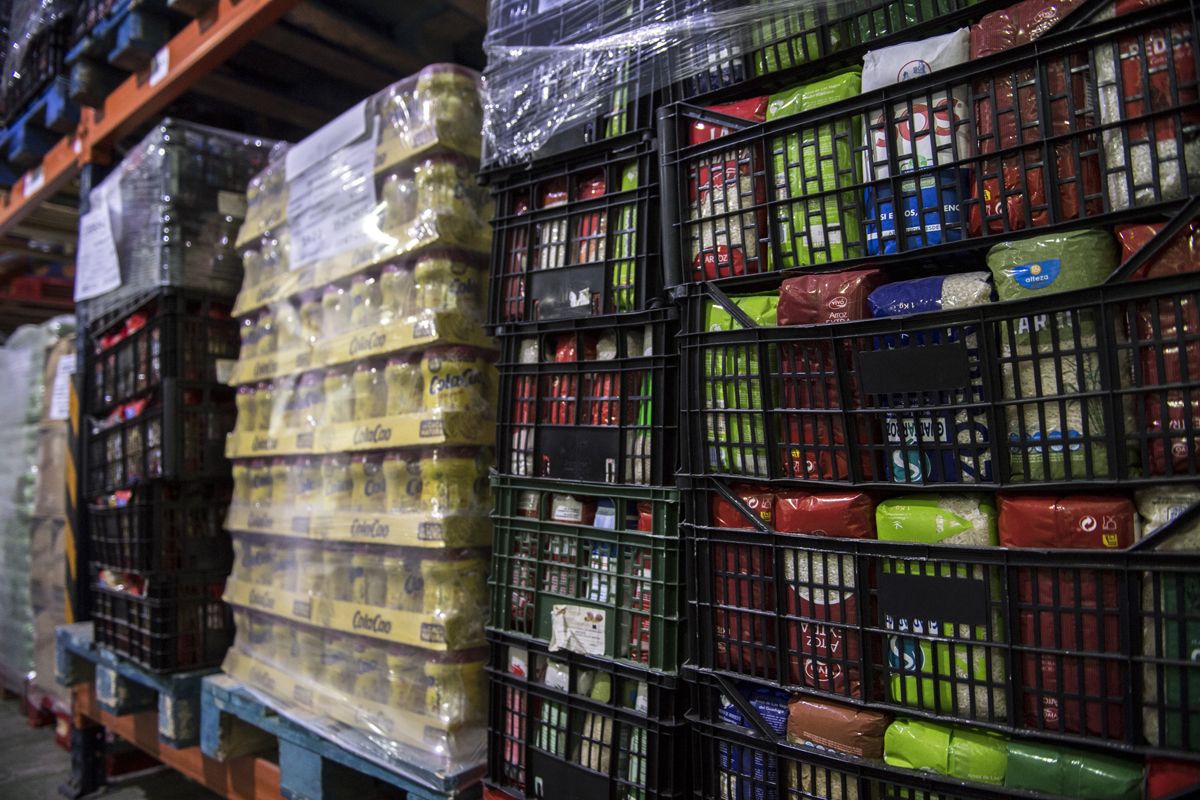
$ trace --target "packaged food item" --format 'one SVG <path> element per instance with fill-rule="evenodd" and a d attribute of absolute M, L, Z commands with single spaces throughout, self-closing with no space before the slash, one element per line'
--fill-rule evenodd
<path fill-rule="evenodd" d="M 819 126 L 815 129 L 770 140 L 776 180 L 769 199 L 792 201 L 779 204 L 772 220 L 782 259 L 777 268 L 831 262 L 863 255 L 863 239 L 858 201 L 855 190 L 844 185 L 861 183 L 860 142 L 862 132 L 860 118 L 854 117 Z M 768 122 L 823 106 L 861 93 L 861 70 L 853 67 L 821 80 L 770 95 L 766 117 Z"/>
<path fill-rule="evenodd" d="M 778 668 L 776 627 L 775 578 L 774 561 L 769 550 L 763 547 L 725 542 L 713 542 L 710 546 L 712 553 L 715 660 L 718 668 L 758 677 L 775 678 Z"/>
<path fill-rule="evenodd" d="M 1117 266 L 1117 253 L 1113 237 L 1104 229 L 1085 229 L 1056 234 L 1049 234 L 1004 242 L 994 246 L 988 251 L 987 260 L 1000 300 L 1009 300 L 1085 288 L 1103 283 Z"/>
<path fill-rule="evenodd" d="M 963 85 L 918 95 L 892 106 L 894 129 L 888 129 L 883 108 L 871 112 L 867 121 L 867 138 L 871 141 L 865 157 L 864 172 L 869 183 L 865 192 L 865 231 L 868 254 L 896 253 L 902 235 L 905 249 L 959 240 L 965 235 L 960 206 L 969 189 L 970 169 L 956 164 L 974 155 L 974 135 L 969 107 L 970 88 Z M 962 64 L 969 59 L 969 30 L 965 28 L 950 33 L 870 51 L 864 57 L 861 88 L 864 93 Z M 899 202 L 892 197 L 890 161 L 894 157 L 901 173 L 920 173 L 918 178 L 903 180 Z M 903 234 L 896 233 L 898 220 Z"/>
<path fill-rule="evenodd" d="M 1021 693 L 1025 723 L 1034 729 L 1124 739 L 1124 699 L 1130 676 L 1120 659 L 1088 654 L 1120 654 L 1120 577 L 1113 571 L 1071 568 L 1017 568 L 1019 618 L 1016 644 L 1035 650 L 1043 648 L 1061 652 L 1023 653 Z M 1133 503 L 1124 496 L 1076 495 L 1067 496 L 999 494 L 999 540 L 1006 547 L 1124 549 L 1134 544 L 1138 525 Z"/>
<path fill-rule="evenodd" d="M 387 412 L 388 396 L 388 387 L 386 379 L 386 369 L 378 362 L 363 361 L 355 367 L 353 378 L 354 402 L 354 419 L 359 422 L 385 416 Z"/>
<path fill-rule="evenodd" d="M 299 310 L 300 328 L 304 339 L 310 346 L 322 337 L 324 331 L 323 312 L 323 303 L 321 295 L 315 290 L 307 290 L 299 295 L 300 306 Z"/>
<path fill-rule="evenodd" d="M 883 757 L 885 732 L 891 720 L 889 715 L 871 710 L 816 699 L 798 694 L 791 699 L 788 706 L 787 733 L 788 741 L 822 749 L 830 749 L 860 758 L 879 759 Z"/>
<path fill-rule="evenodd" d="M 1190 506 L 1200 501 L 1200 486 L 1181 484 L 1172 484 L 1139 489 L 1134 494 L 1135 503 L 1141 521 L 1140 532 L 1141 536 L 1148 536 L 1173 520 Z"/>
<path fill-rule="evenodd" d="M 487 485 L 488 466 L 491 462 L 490 450 L 466 447 L 426 448 L 421 454 L 420 465 L 421 507 L 433 516 L 444 516 L 460 512 L 483 508 L 488 496 Z"/>
<path fill-rule="evenodd" d="M 1182 791 L 1200 786 L 1200 766 L 1193 763 L 1156 757 L 1148 757 L 1146 773 L 1146 800 L 1169 800 L 1169 798 L 1178 797 Z"/>
<path fill-rule="evenodd" d="M 271 506 L 278 508 L 285 508 L 289 503 L 289 469 L 290 465 L 287 458 L 277 457 L 270 461 Z"/>
<path fill-rule="evenodd" d="M 911 559 L 886 559 L 882 564 L 878 594 L 879 612 L 889 630 L 887 660 L 891 700 L 966 719 L 1006 720 L 1005 669 L 1000 649 L 987 644 L 1002 644 L 1005 627 L 998 600 L 1001 589 L 998 573 L 988 567 L 923 557 Z M 880 540 L 980 547 L 997 545 L 996 510 L 989 495 L 941 494 L 892 498 L 879 503 L 876 510 L 876 533 Z M 956 597 L 955 604 L 945 604 L 945 597 Z"/>
<path fill-rule="evenodd" d="M 270 504 L 272 488 L 272 478 L 268 462 L 265 460 L 259 459 L 250 462 L 250 502 L 255 506 L 265 506 Z"/>
<path fill-rule="evenodd" d="M 540 518 L 541 494 L 540 492 L 526 490 L 521 492 L 518 497 L 517 515 L 536 519 Z"/>
<path fill-rule="evenodd" d="M 254 358 L 258 355 L 257 344 L 258 329 L 256 316 L 248 316 L 241 320 L 239 327 L 240 347 L 239 358 L 243 360 L 248 360 Z"/>
<path fill-rule="evenodd" d="M 1035 67 L 1021 67 L 974 82 L 975 120 L 979 154 L 992 157 L 981 161 L 971 190 L 970 233 L 998 233 L 1048 225 L 1051 220 L 1051 193 L 1057 193 L 1057 222 L 1100 213 L 1100 180 L 1095 137 L 1081 132 L 1086 123 L 1086 79 L 1083 67 L 1086 57 L 1074 55 L 1047 60 L 1043 74 L 1035 76 Z M 983 16 L 970 30 L 970 59 L 977 60 L 1029 42 L 1042 36 L 1081 4 L 1083 0 L 1025 0 Z M 1047 137 L 1060 137 L 1051 147 L 1054 160 L 1047 165 L 1041 141 Z M 1032 145 L 1025 150 L 1011 150 L 1023 144 Z M 1043 103 L 1048 103 L 1048 113 L 1043 120 Z"/>
<path fill-rule="evenodd" d="M 729 743 L 720 746 L 717 781 L 720 797 L 743 798 L 753 797 L 757 800 L 777 800 L 780 796 L 778 789 L 777 762 L 764 751 Z M 774 733 L 781 737 L 785 735 L 788 713 L 788 697 L 786 693 L 771 688 L 742 685 L 737 687 L 746 702 L 754 708 Z M 752 726 L 738 706 L 729 698 L 723 697 L 718 715 L 721 722 L 747 728 Z"/>
<path fill-rule="evenodd" d="M 492 389 L 488 376 L 489 366 L 482 352 L 476 348 L 461 346 L 440 346 L 426 349 L 421 360 L 421 370 L 424 386 L 424 411 L 456 411 L 486 414 L 493 406 L 490 398 Z"/>
<path fill-rule="evenodd" d="M 256 355 L 260 356 L 273 355 L 277 350 L 277 331 L 275 327 L 275 316 L 272 309 L 266 308 L 259 313 L 256 324 Z"/>
<path fill-rule="evenodd" d="M 302 427 L 309 428 L 314 428 L 324 421 L 325 413 L 325 399 L 324 376 L 322 372 L 317 371 L 304 373 L 301 378 L 296 398 L 297 417 Z"/>
<path fill-rule="evenodd" d="M 351 281 L 349 297 L 350 306 L 349 319 L 349 330 L 360 331 L 364 328 L 378 322 L 382 304 L 383 296 L 379 280 L 371 275 L 361 273 L 354 276 Z"/>
<path fill-rule="evenodd" d="M 1008 744 L 1008 758 L 1004 784 L 1008 788 L 1063 797 L 1085 797 L 1100 800 L 1139 800 L 1143 795 L 1143 765 L 1138 761 L 1041 742 L 1032 742 L 1013 739 Z"/>
<path fill-rule="evenodd" d="M 322 460 L 322 506 L 325 511 L 335 512 L 351 510 L 354 482 L 350 468 L 350 460 L 348 455 L 339 453 L 324 456 Z"/>
<path fill-rule="evenodd" d="M 754 174 L 764 158 L 761 146 L 745 146 L 729 149 L 705 158 L 696 169 L 695 177 L 689 184 L 688 207 L 689 230 L 692 243 L 691 280 L 708 280 L 763 271 L 766 265 L 760 260 L 759 243 L 766 230 L 766 210 L 761 208 L 742 212 L 745 206 L 761 206 L 767 200 L 764 177 Z M 765 122 L 768 97 L 757 97 L 742 101 L 707 107 L 710 112 L 756 123 Z M 709 123 L 695 122 L 689 128 L 689 143 L 694 145 L 729 135 L 729 128 Z"/>
<path fill-rule="evenodd" d="M 250 462 L 243 460 L 233 461 L 231 470 L 233 483 L 233 490 L 232 501 L 234 505 L 251 504 L 254 491 L 252 487 Z"/>
<path fill-rule="evenodd" d="M 324 400 L 324 423 L 329 425 L 352 421 L 355 413 L 355 389 L 352 377 L 352 368 L 344 366 L 326 368 L 323 376 Z"/>
<path fill-rule="evenodd" d="M 422 473 L 420 459 L 411 455 L 406 451 L 389 451 L 385 456 L 383 462 L 383 473 L 387 488 L 387 498 L 388 510 L 395 513 L 405 513 L 414 512 L 419 509 L 422 496 Z"/>
<path fill-rule="evenodd" d="M 424 407 L 424 378 L 421 367 L 420 356 L 416 354 L 410 354 L 390 357 L 387 361 L 385 369 L 386 397 L 386 412 L 387 416 L 420 412 Z"/>
<path fill-rule="evenodd" d="M 1193 222 L 1185 227 L 1150 260 L 1129 277 L 1134 280 L 1188 273 L 1200 270 L 1200 222 Z M 1121 264 L 1127 262 L 1162 231 L 1167 223 L 1139 223 L 1115 226 L 1114 231 L 1121 248 Z"/>
<path fill-rule="evenodd" d="M 418 258 L 414 266 L 413 275 L 416 291 L 416 307 L 428 311 L 456 312 L 468 320 L 480 321 L 484 318 L 487 272 L 470 262 L 463 256 L 452 253 L 427 254 Z"/>
<path fill-rule="evenodd" d="M 256 419 L 254 429 L 263 432 L 271 432 L 273 419 L 275 415 L 275 407 L 274 384 L 270 382 L 261 382 L 256 387 L 254 404 Z"/>
<path fill-rule="evenodd" d="M 380 453 L 364 453 L 354 455 L 352 459 L 351 472 L 354 484 L 351 510 L 363 512 L 378 513 L 387 510 L 387 484 L 384 471 L 384 456 Z"/>
<path fill-rule="evenodd" d="M 257 428 L 256 390 L 253 385 L 243 385 L 238 387 L 235 398 L 237 413 L 236 428 L 241 431 L 249 431 Z"/>
<path fill-rule="evenodd" d="M 992 732 L 952 726 L 921 720 L 899 718 L 891 723 L 886 730 L 884 740 L 884 759 L 888 764 L 908 769 L 924 770 L 967 781 L 998 785 L 1003 784 L 1008 766 L 1008 742 L 1005 737 Z"/>
<path fill-rule="evenodd" d="M 322 463 L 320 457 L 304 455 L 297 458 L 293 463 L 292 467 L 294 479 L 291 484 L 295 487 L 291 500 L 294 505 L 299 509 L 311 510 L 322 505 L 324 496 Z"/>
<path fill-rule="evenodd" d="M 746 506 L 750 512 L 769 528 L 774 527 L 774 510 L 776 498 L 768 487 L 761 487 L 749 484 L 731 486 L 731 489 Z M 711 501 L 712 526 L 718 528 L 741 529 L 750 529 L 754 527 L 733 504 L 726 500 L 719 494 L 713 493 Z"/>
<path fill-rule="evenodd" d="M 351 301 L 344 289 L 335 284 L 330 284 L 323 290 L 321 302 L 322 337 L 327 339 L 334 338 L 351 329 Z"/>
<path fill-rule="evenodd" d="M 384 180 L 381 192 L 381 199 L 384 206 L 383 230 L 397 237 L 405 236 L 406 228 L 416 220 L 418 207 L 415 183 L 408 168 L 397 166 L 391 170 Z"/>
<path fill-rule="evenodd" d="M 971 272 L 927 277 L 887 283 L 873 290 L 867 299 L 873 317 L 887 317 L 964 308 L 988 303 L 991 296 L 991 284 L 987 272 Z"/>
<path fill-rule="evenodd" d="M 886 281 L 884 273 L 876 269 L 857 270 L 805 275 L 786 279 L 781 283 L 777 319 L 779 325 L 811 325 L 844 322 L 868 318 L 873 315 L 867 303 L 869 295 Z"/>

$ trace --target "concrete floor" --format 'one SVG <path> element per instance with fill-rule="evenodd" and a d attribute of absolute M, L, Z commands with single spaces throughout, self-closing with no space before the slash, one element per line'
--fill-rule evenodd
<path fill-rule="evenodd" d="M 62 800 L 57 788 L 68 780 L 70 772 L 70 755 L 55 744 L 52 727 L 30 729 L 19 712 L 16 700 L 0 700 L 0 797 L 4 800 Z M 119 779 L 93 797 L 117 800 L 214 800 L 219 797 L 173 770 L 159 769 Z"/>

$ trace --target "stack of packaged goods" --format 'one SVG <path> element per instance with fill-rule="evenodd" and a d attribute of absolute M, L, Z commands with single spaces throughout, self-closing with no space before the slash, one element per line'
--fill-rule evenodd
<path fill-rule="evenodd" d="M 825 57 L 725 81 L 721 92 L 659 111 L 666 286 L 680 300 L 683 526 L 690 566 L 696 796 L 705 798 L 862 797 L 1161 797 L 1200 785 L 1200 717 L 1191 698 L 1200 685 L 1200 617 L 1195 570 L 1200 567 L 1200 344 L 1200 229 L 1193 206 L 1200 189 L 1194 13 L 1182 4 L 1025 1 L 942 9 L 885 42 L 845 41 Z M 827 21 L 844 12 L 814 2 L 792 13 L 795 27 L 819 11 Z"/>
<path fill-rule="evenodd" d="M 499 2 L 489 4 L 484 181 L 496 199 L 488 321 L 500 338 L 500 385 L 488 633 L 490 647 L 489 791 L 500 797 L 679 798 L 687 795 L 685 696 L 681 675 L 685 642 L 683 562 L 679 536 L 680 498 L 674 486 L 678 313 L 661 298 L 659 169 L 650 127 L 667 82 L 649 55 L 653 43 L 619 45 L 588 65 L 587 44 L 598 39 L 617 41 L 678 12 L 678 3 L 590 1 L 573 5 Z"/>
<path fill-rule="evenodd" d="M 81 217 L 76 298 L 82 336 L 82 500 L 89 535 L 96 642 L 154 672 L 190 669 L 218 664 L 232 639 L 232 620 L 220 597 L 233 555 L 222 522 L 232 491 L 230 466 L 222 451 L 235 417 L 234 390 L 220 380 L 238 352 L 238 329 L 230 313 L 241 264 L 231 242 L 245 212 L 244 183 L 265 166 L 271 143 L 168 118 L 155 127 L 89 195 L 88 210 Z"/>
<path fill-rule="evenodd" d="M 489 483 L 498 384 L 495 343 L 485 335 L 490 200 L 474 179 L 479 164 L 481 115 L 477 74 L 455 66 L 433 65 L 360 103 L 301 143 L 275 149 L 270 163 L 247 187 L 247 219 L 236 239 L 247 270 L 234 310 L 240 325 L 241 352 L 229 381 L 236 386 L 237 422 L 225 450 L 233 462 L 233 498 L 226 525 L 233 534 L 234 566 L 224 597 L 234 608 L 237 638 L 222 667 L 306 726 L 441 792 L 478 780 L 485 751 L 486 650 L 483 635 L 491 528 Z"/>
<path fill-rule="evenodd" d="M 63 601 L 62 535 L 65 495 L 63 484 L 67 409 L 65 402 L 74 360 L 73 346 L 74 320 L 64 316 L 40 325 L 21 327 L 0 348 L 0 374 L 21 390 L 0 409 L 0 453 L 0 486 L 5 487 L 0 499 L 0 638 L 6 645 L 0 652 L 0 687 L 24 694 L 33 688 L 35 705 L 40 707 L 42 696 L 57 697 L 54 675 L 55 625 L 64 622 Z"/>

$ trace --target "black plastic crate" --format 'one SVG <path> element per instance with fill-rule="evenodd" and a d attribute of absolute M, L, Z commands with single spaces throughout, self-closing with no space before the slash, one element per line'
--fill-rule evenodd
<path fill-rule="evenodd" d="M 234 630 L 231 610 L 223 603 L 225 572 L 196 572 L 116 574 L 98 570 L 93 594 L 96 643 L 153 671 L 170 672 L 212 666 L 220 663 L 233 639 Z"/>
<path fill-rule="evenodd" d="M 1200 541 L 1193 530 L 1200 517 L 1200 504 L 1131 548 L 1112 551 L 953 546 L 837 537 L 839 531 L 781 532 L 757 523 L 745 499 L 754 493 L 710 480 L 686 492 L 693 664 L 714 673 L 907 715 L 976 724 L 1004 732 L 1097 744 L 1116 750 L 1200 755 L 1199 668 L 1192 655 L 1200 637 Z"/>
<path fill-rule="evenodd" d="M 227 300 L 188 291 L 152 292 L 137 302 L 92 321 L 88 328 L 89 351 L 86 360 L 89 381 L 86 396 L 86 411 L 94 415 L 102 415 L 113 407 L 159 388 L 166 377 L 193 383 L 218 383 L 218 360 L 238 358 L 239 348 L 238 324 L 229 314 L 231 307 Z"/>
<path fill-rule="evenodd" d="M 1193 274 L 1095 288 L 952 311 L 829 325 L 757 327 L 721 291 L 693 289 L 686 304 L 690 332 L 681 337 L 687 428 L 686 473 L 848 485 L 967 487 L 1106 484 L 1195 479 L 1200 473 L 1200 395 L 1200 288 Z M 741 329 L 705 333 L 704 320 L 713 307 L 728 310 Z"/>
<path fill-rule="evenodd" d="M 683 557 L 679 529 L 679 496 L 675 489 L 632 489 L 613 487 L 585 489 L 549 481 L 495 477 L 492 488 L 494 498 L 490 625 L 516 641 L 528 640 L 582 650 L 598 658 L 610 659 L 658 672 L 677 674 L 683 662 L 685 633 Z M 582 629 L 592 635 L 575 638 L 572 631 Z M 611 520 L 608 528 L 600 520 Z"/>
<path fill-rule="evenodd" d="M 133 403 L 118 406 L 103 417 L 88 417 L 86 469 L 87 473 L 86 492 L 89 497 L 130 488 L 144 481 L 159 479 L 213 480 L 229 478 L 230 468 L 224 454 L 226 435 L 233 430 L 236 417 L 233 387 L 210 384 L 193 384 L 168 378 L 163 380 L 159 388 Z"/>
<path fill-rule="evenodd" d="M 551 653 L 541 646 L 491 633 L 488 783 L 517 798 L 559 798 L 566 800 L 685 798 L 688 790 L 686 692 L 679 678 L 649 675 L 644 671 L 564 651 Z"/>
<path fill-rule="evenodd" d="M 95 26 L 109 16 L 115 8 L 124 4 L 126 0 L 81 0 L 75 11 L 71 45 L 71 49 L 90 33 Z"/>
<path fill-rule="evenodd" d="M 641 142 L 623 147 L 589 147 L 590 152 L 550 166 L 536 165 L 490 181 L 495 204 L 489 324 L 495 328 L 521 322 L 586 317 L 644 310 L 658 300 L 661 281 L 659 208 L 657 156 L 652 142 Z"/>
<path fill-rule="evenodd" d="M 27 104 L 49 86 L 54 79 L 65 74 L 65 58 L 68 45 L 68 15 L 48 25 L 24 42 L 20 60 L 11 73 L 5 75 L 0 83 L 0 102 L 5 124 L 11 124 L 26 108 Z"/>
<path fill-rule="evenodd" d="M 1200 89 L 1192 57 L 1198 24 L 1194 8 L 1169 4 L 1080 28 L 1055 29 L 1032 43 L 861 95 L 852 76 L 840 75 L 842 100 L 761 124 L 717 114 L 697 105 L 678 103 L 660 113 L 659 144 L 663 155 L 664 255 L 668 285 L 792 270 L 877 265 L 880 254 L 907 261 L 992 245 L 1018 231 L 1107 222 L 1168 208 L 1200 190 L 1200 159 L 1194 157 L 1200 135 Z M 727 135 L 691 146 L 690 129 L 697 124 L 726 129 Z"/>
<path fill-rule="evenodd" d="M 753 688 L 698 671 L 688 676 L 693 681 L 693 708 L 688 717 L 692 727 L 692 774 L 696 776 L 693 797 L 708 800 L 797 800 L 801 798 L 874 799 L 970 800 L 998 798 L 1058 797 L 1062 795 L 1035 793 L 997 784 L 965 781 L 957 778 L 889 765 L 874 753 L 862 758 L 819 744 L 806 746 L 778 728 L 780 720 L 774 709 L 763 715 L 764 704 L 752 694 Z M 1052 758 L 1068 758 L 1031 741 L 1021 749 L 1037 752 L 1053 764 Z M 1067 767 L 1060 777 L 1048 763 L 1044 775 L 1061 779 L 1064 793 L 1071 791 Z M 1142 766 L 1132 759 L 1125 769 L 1125 775 L 1135 773 Z M 868 745 L 857 739 L 860 748 Z"/>
<path fill-rule="evenodd" d="M 102 497 L 88 508 L 93 560 L 112 569 L 142 571 L 207 570 L 228 572 L 232 561 L 232 550 L 228 533 L 223 528 L 232 489 L 228 482 L 180 483 L 152 481 L 117 495 Z"/>
<path fill-rule="evenodd" d="M 501 403 L 497 445 L 499 473 L 512 476 L 547 478 L 565 482 L 600 484 L 674 485 L 675 460 L 677 358 L 675 351 L 676 311 L 665 308 L 627 316 L 531 325 L 501 338 Z"/>

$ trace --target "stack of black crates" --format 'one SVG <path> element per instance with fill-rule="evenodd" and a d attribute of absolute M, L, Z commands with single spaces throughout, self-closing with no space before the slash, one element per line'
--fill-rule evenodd
<path fill-rule="evenodd" d="M 1012 4 L 1008 2 L 872 2 L 805 5 L 791 17 L 786 42 L 713 67 L 659 114 L 665 289 L 680 305 L 680 472 L 687 563 L 692 797 L 719 800 L 817 798 L 1184 797 L 1200 786 L 1200 508 L 1193 505 L 1148 535 L 1108 511 L 1132 509 L 1134 491 L 1157 487 L 1165 506 L 1186 506 L 1200 482 L 1200 100 L 1195 3 L 1083 2 L 1024 4 L 1027 26 L 1003 46 L 949 68 L 895 64 L 903 83 L 834 95 L 826 79 L 858 64 L 868 50 L 954 32 Z M 995 246 L 1082 229 L 1098 230 L 1102 252 L 1125 246 L 1123 263 L 1106 282 L 1069 291 L 889 318 L 841 313 L 883 284 L 926 276 L 986 272 Z M 1093 544 L 1072 551 L 1052 542 L 996 547 L 997 506 L 1001 535 L 1036 541 L 1035 529 L 1073 530 Z M 1027 289 L 1068 266 L 1050 250 L 1026 260 L 1014 280 Z M 787 115 L 752 116 L 745 102 L 807 83 Z M 822 288 L 801 283 L 786 326 L 780 285 L 793 278 L 837 273 Z M 924 512 L 939 534 L 918 542 L 893 533 Z"/>
<path fill-rule="evenodd" d="M 235 421 L 234 389 L 222 380 L 239 351 L 239 329 L 230 313 L 240 274 L 231 243 L 244 210 L 244 184 L 265 165 L 268 143 L 168 119 L 158 125 L 90 196 L 90 208 L 107 216 L 122 277 L 122 287 L 79 304 L 81 366 L 80 507 L 85 519 L 96 643 L 152 671 L 169 672 L 218 665 L 233 637 L 232 617 L 221 599 L 233 556 L 229 538 L 223 528 L 232 490 L 230 467 L 224 456 L 225 440 Z"/>
<path fill-rule="evenodd" d="M 520 798 L 684 798 L 687 791 L 686 693 L 680 675 L 685 655 L 685 591 L 676 462 L 678 311 L 662 299 L 659 163 L 653 128 L 654 105 L 661 96 L 651 76 L 633 68 L 608 93 L 594 119 L 573 119 L 531 157 L 486 145 L 483 177 L 495 200 L 489 323 L 499 342 L 500 399 L 494 499 L 490 620 L 489 795 Z M 508 46 L 555 46 L 641 24 L 653 3 L 633 3 L 610 19 L 590 18 L 582 7 L 539 8 L 528 3 L 492 2 L 488 42 Z M 539 75 L 547 60 L 525 71 L 520 61 L 490 79 L 535 87 L 548 111 L 567 87 L 552 83 L 568 77 L 551 69 Z"/>

